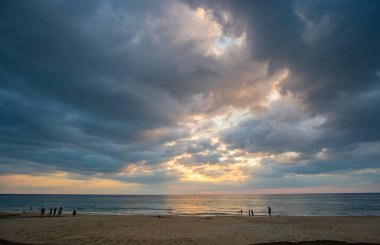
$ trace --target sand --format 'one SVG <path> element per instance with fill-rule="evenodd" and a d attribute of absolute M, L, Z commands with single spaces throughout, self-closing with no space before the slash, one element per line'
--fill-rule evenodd
<path fill-rule="evenodd" d="M 244 216 L 228 216 L 208 217 L 186 216 L 166 216 L 160 219 L 156 216 L 102 215 L 84 215 L 40 218 L 36 215 L 24 214 L 19 215 L 1 214 L 0 219 L 0 244 L 4 244 L 8 241 L 19 243 L 36 244 L 253 244 L 273 242 L 291 242 L 325 240 L 352 242 L 380 243 L 380 217 L 259 217 L 251 218 Z M 320 243 L 316 244 L 336 244 L 334 243 Z"/>

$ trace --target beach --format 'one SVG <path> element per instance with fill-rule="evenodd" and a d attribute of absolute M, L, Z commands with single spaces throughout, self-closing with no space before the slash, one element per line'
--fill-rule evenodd
<path fill-rule="evenodd" d="M 6 214 L 2 213 L 0 219 L 0 244 L 13 244 L 8 242 L 34 244 L 257 244 L 262 243 L 285 242 L 315 241 L 320 240 L 339 241 L 353 243 L 380 243 L 380 217 L 375 216 L 365 217 L 358 216 L 314 217 L 261 217 L 233 216 L 178 216 L 124 215 L 78 215 L 74 217 L 67 215 L 60 217 L 46 217 L 40 218 L 38 214 Z"/>

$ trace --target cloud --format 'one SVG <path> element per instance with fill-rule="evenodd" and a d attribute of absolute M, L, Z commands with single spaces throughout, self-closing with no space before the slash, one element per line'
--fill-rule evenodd
<path fill-rule="evenodd" d="M 70 179 L 65 178 L 65 174 L 59 173 L 54 173 L 46 176 L 33 176 L 24 174 L 4 175 L 0 176 L 0 181 L 5 184 L 0 187 L 0 191 L 3 193 L 24 194 L 24 193 L 35 194 L 46 193 L 51 194 L 55 194 L 58 192 L 62 194 L 76 194 L 91 193 L 98 194 L 121 193 L 126 193 L 126 191 L 131 191 L 135 187 L 139 185 L 135 184 L 125 183 L 117 181 L 102 179 L 90 179 L 86 180 Z"/>
<path fill-rule="evenodd" d="M 252 152 L 261 152 L 280 153 L 289 151 L 304 152 L 311 152 L 319 149 L 316 145 L 322 140 L 326 133 L 322 127 L 326 119 L 318 116 L 312 117 L 307 113 L 303 113 L 298 103 L 287 98 L 283 98 L 272 103 L 268 109 L 257 113 L 246 119 L 240 122 L 237 126 L 225 131 L 223 136 L 223 140 L 228 143 L 230 148 L 236 148 L 245 149 Z M 319 145 L 323 145 L 322 141 Z"/>
<path fill-rule="evenodd" d="M 0 28 L 6 37 L 0 41 L 0 95 L 0 141 L 0 160 L 2 173 L 17 173 L 21 171 L 36 174 L 58 170 L 90 175 L 101 173 L 117 173 L 129 165 L 142 162 L 156 167 L 187 150 L 191 146 L 167 147 L 166 143 L 189 137 L 191 129 L 183 123 L 189 115 L 220 110 L 223 106 L 233 104 L 245 106 L 234 93 L 242 89 L 237 85 L 247 83 L 245 75 L 261 69 L 261 64 L 245 63 L 244 47 L 232 40 L 221 49 L 219 41 L 223 37 L 220 25 L 212 18 L 212 14 L 202 9 L 194 11 L 184 4 L 176 1 L 165 1 L 159 4 L 141 1 L 125 3 L 117 1 L 103 2 L 85 2 L 75 5 L 69 3 L 37 1 L 33 3 L 15 2 L 3 4 Z M 263 84 L 263 73 L 256 75 L 252 87 L 259 79 Z M 223 100 L 223 94 L 231 93 L 231 99 Z M 229 53 L 228 59 L 221 57 L 221 52 Z M 232 79 L 236 80 L 235 84 L 228 83 Z M 233 70 L 241 64 L 239 70 Z"/>
<path fill-rule="evenodd" d="M 192 172 L 194 178 L 214 180 L 229 177 L 222 171 L 235 171 L 237 180 L 245 181 L 255 174 L 255 168 L 266 165 L 272 169 L 266 172 L 282 177 L 287 174 L 317 174 L 326 172 L 355 171 L 378 168 L 377 154 L 375 150 L 380 140 L 378 105 L 380 101 L 379 18 L 380 4 L 376 1 L 357 2 L 353 1 L 195 1 L 189 2 L 165 0 L 161 2 L 141 1 L 86 1 L 79 3 L 37 1 L 29 2 L 15 1 L 0 4 L 0 30 L 4 35 L 0 42 L 0 174 L 43 175 L 60 171 L 79 175 L 85 178 L 101 178 L 138 184 L 170 183 L 185 180 L 184 173 Z"/>
<path fill-rule="evenodd" d="M 317 161 L 314 166 L 320 166 L 320 171 L 347 167 L 352 168 L 352 164 L 345 164 L 346 160 L 342 157 L 341 152 L 350 151 L 354 156 L 360 144 L 376 144 L 380 140 L 378 127 L 379 119 L 377 107 L 379 96 L 379 85 L 380 79 L 378 75 L 380 60 L 378 43 L 380 39 L 380 33 L 377 27 L 380 18 L 376 13 L 380 7 L 376 1 L 367 1 L 359 3 L 351 1 L 328 2 L 324 1 L 260 1 L 248 2 L 222 1 L 217 4 L 210 1 L 195 3 L 192 7 L 204 6 L 213 10 L 216 18 L 227 33 L 245 32 L 252 59 L 267 62 L 269 75 L 287 68 L 288 76 L 277 85 L 283 98 L 267 107 L 265 114 L 254 109 L 251 118 L 242 121 L 235 127 L 223 133 L 223 138 L 230 148 L 243 149 L 253 152 L 286 153 L 295 151 L 306 155 L 312 160 L 313 153 L 328 149 L 330 153 L 329 163 L 334 162 L 334 167 Z M 372 162 L 364 165 L 379 165 L 377 161 L 373 162 L 367 155 L 360 162 Z M 226 10 L 231 16 L 227 23 L 221 17 Z M 291 107 L 287 100 L 288 97 L 293 97 L 294 103 Z M 363 165 L 356 163 L 358 168 Z M 357 155 L 350 158 L 360 157 Z"/>

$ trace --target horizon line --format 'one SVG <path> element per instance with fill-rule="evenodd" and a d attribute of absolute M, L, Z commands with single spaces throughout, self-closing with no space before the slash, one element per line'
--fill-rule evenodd
<path fill-rule="evenodd" d="M 308 195 L 329 194 L 380 194 L 380 192 L 315 192 L 311 193 L 202 193 L 196 194 L 198 193 L 190 194 L 111 194 L 81 193 L 0 193 L 0 195 L 79 195 L 105 195 L 110 196 L 114 195 L 125 196 L 209 196 L 230 195 Z"/>

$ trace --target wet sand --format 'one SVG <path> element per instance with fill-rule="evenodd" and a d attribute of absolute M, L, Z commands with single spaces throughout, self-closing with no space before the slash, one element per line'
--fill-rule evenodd
<path fill-rule="evenodd" d="M 161 218 L 155 216 L 123 215 L 84 215 L 40 218 L 37 214 L 0 214 L 0 244 L 15 244 L 19 243 L 30 244 L 252 244 L 282 242 L 276 245 L 282 245 L 289 244 L 284 242 L 303 242 L 296 245 L 311 245 L 320 244 L 329 245 L 342 244 L 335 241 L 354 243 L 380 243 L 380 217 L 260 217 L 250 218 L 246 216 L 214 216 L 210 217 L 188 216 L 165 216 Z M 304 241 L 315 241 L 310 243 Z"/>

